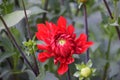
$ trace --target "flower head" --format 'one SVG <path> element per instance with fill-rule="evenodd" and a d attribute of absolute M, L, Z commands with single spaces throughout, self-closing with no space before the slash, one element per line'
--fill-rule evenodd
<path fill-rule="evenodd" d="M 81 64 L 77 64 L 75 65 L 77 70 L 79 70 L 75 72 L 74 75 L 75 77 L 79 77 L 79 80 L 84 80 L 82 79 L 90 80 L 91 75 L 92 76 L 95 76 L 96 69 L 94 68 L 92 68 L 92 61 L 90 60 L 86 63 L 88 64 L 86 64 L 82 62 Z"/>
<path fill-rule="evenodd" d="M 52 22 L 47 22 L 44 24 L 39 24 L 37 25 L 38 29 L 38 33 L 37 31 L 36 34 L 37 39 L 42 41 L 46 44 L 38 44 L 38 49 L 43 50 L 45 51 L 41 53 L 39 53 L 38 58 L 39 61 L 42 62 L 46 61 L 47 59 L 51 57 L 54 58 L 54 63 L 57 64 L 59 63 L 60 65 L 58 69 L 58 73 L 62 75 L 63 74 L 68 70 L 68 65 L 74 62 L 74 58 L 71 56 L 74 54 L 81 54 L 87 50 L 93 43 L 94 42 L 87 41 L 87 37 L 85 33 L 84 35 L 83 33 L 77 38 L 76 39 L 76 34 L 74 32 L 74 27 L 71 25 L 66 26 L 68 25 L 66 25 L 67 23 L 66 19 L 64 17 L 60 16 L 57 22 L 57 24 L 51 23 Z"/>

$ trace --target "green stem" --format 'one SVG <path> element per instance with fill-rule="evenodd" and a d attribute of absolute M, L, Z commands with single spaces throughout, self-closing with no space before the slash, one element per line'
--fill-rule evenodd
<path fill-rule="evenodd" d="M 103 79 L 101 80 L 108 80 L 107 77 L 107 72 L 109 68 L 109 62 L 107 62 L 104 67 Z"/>
<path fill-rule="evenodd" d="M 109 40 L 108 44 L 108 48 L 106 54 L 106 59 L 107 61 L 104 67 L 103 79 L 101 80 L 107 80 L 107 72 L 109 68 L 109 63 L 110 65 L 109 60 L 110 49 L 112 38 L 111 34 Z"/>
<path fill-rule="evenodd" d="M 110 36 L 108 44 L 108 49 L 106 53 L 106 60 L 109 60 L 109 56 L 111 43 L 112 39 L 112 37 Z"/>

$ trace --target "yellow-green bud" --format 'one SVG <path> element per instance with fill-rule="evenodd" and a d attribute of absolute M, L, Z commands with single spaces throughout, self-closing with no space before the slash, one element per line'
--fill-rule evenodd
<path fill-rule="evenodd" d="M 80 73 L 81 75 L 81 76 L 85 77 L 89 77 L 91 74 L 91 69 L 88 67 L 84 67 L 86 68 L 82 68 Z"/>

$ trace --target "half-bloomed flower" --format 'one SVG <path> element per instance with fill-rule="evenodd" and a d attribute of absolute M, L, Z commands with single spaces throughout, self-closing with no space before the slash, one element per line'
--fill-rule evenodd
<path fill-rule="evenodd" d="M 46 61 L 47 59 L 52 57 L 53 59 L 54 57 L 54 63 L 57 64 L 59 63 L 60 65 L 58 69 L 58 74 L 62 74 L 61 75 L 65 73 L 68 69 L 68 65 L 74 62 L 74 58 L 71 56 L 74 54 L 81 54 L 85 52 L 93 43 L 94 42 L 87 41 L 87 37 L 86 34 L 79 34 L 81 35 L 77 38 L 76 39 L 76 34 L 74 32 L 74 27 L 71 25 L 66 26 L 68 25 L 66 25 L 67 23 L 66 19 L 64 17 L 60 16 L 57 22 L 57 24 L 54 24 L 50 22 L 46 22 L 45 24 L 39 24 L 37 25 L 38 29 L 38 32 L 36 34 L 37 39 L 42 41 L 46 44 L 38 44 L 38 49 L 43 50 L 45 51 L 41 53 L 39 53 L 38 58 L 39 61 L 42 62 Z"/>

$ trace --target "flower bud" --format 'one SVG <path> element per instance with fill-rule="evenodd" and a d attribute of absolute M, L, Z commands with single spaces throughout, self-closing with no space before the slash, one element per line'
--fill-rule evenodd
<path fill-rule="evenodd" d="M 80 73 L 81 75 L 81 76 L 85 77 L 89 77 L 91 74 L 91 69 L 88 67 L 84 67 L 86 68 L 82 68 Z"/>

